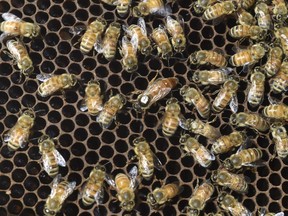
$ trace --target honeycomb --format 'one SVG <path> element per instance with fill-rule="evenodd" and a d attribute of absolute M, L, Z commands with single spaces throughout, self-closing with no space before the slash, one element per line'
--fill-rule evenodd
<path fill-rule="evenodd" d="M 192 157 L 183 155 L 179 147 L 179 139 L 181 131 L 177 131 L 176 135 L 168 139 L 163 136 L 159 124 L 166 99 L 151 107 L 144 116 L 129 108 L 131 104 L 116 116 L 118 124 L 113 123 L 108 129 L 102 129 L 92 116 L 78 110 L 84 95 L 84 88 L 79 84 L 73 89 L 65 91 L 65 96 L 60 94 L 45 98 L 39 97 L 36 93 L 39 83 L 35 78 L 38 73 L 59 74 L 66 72 L 73 74 L 85 85 L 92 79 L 99 80 L 104 93 L 108 96 L 110 91 L 127 95 L 135 90 L 145 90 L 149 82 L 155 75 L 156 70 L 163 77 L 177 77 L 180 83 L 178 87 L 189 83 L 196 66 L 190 66 L 186 59 L 193 50 L 203 49 L 207 50 L 220 49 L 227 55 L 234 54 L 233 47 L 237 41 L 228 35 L 228 30 L 236 24 L 235 16 L 229 16 L 222 22 L 216 25 L 211 22 L 205 22 L 190 9 L 191 0 L 180 0 L 173 4 L 172 9 L 174 15 L 180 15 L 184 18 L 185 31 L 188 41 L 187 49 L 182 55 L 178 54 L 167 62 L 157 58 L 145 58 L 140 56 L 138 74 L 132 76 L 122 69 L 119 52 L 113 61 L 109 62 L 100 54 L 82 54 L 77 43 L 81 35 L 73 35 L 69 31 L 74 25 L 86 25 L 100 15 L 110 22 L 117 20 L 123 24 L 137 23 L 137 19 L 132 17 L 124 19 L 117 15 L 114 7 L 104 5 L 98 0 L 26 0 L 12 0 L 10 1 L 0 1 L 0 13 L 11 12 L 26 21 L 35 22 L 40 25 L 43 38 L 29 39 L 23 38 L 35 66 L 35 73 L 28 78 L 19 81 L 19 71 L 9 58 L 1 52 L 0 73 L 0 134 L 8 130 L 14 125 L 21 110 L 33 107 L 37 112 L 36 122 L 29 145 L 15 152 L 9 152 L 6 144 L 0 143 L 0 215 L 43 215 L 44 202 L 50 193 L 52 180 L 42 168 L 37 139 L 43 132 L 58 140 L 57 148 L 67 162 L 67 167 L 60 167 L 60 174 L 70 181 L 76 181 L 78 190 L 86 180 L 93 167 L 98 163 L 106 163 L 107 171 L 113 175 L 130 169 L 133 164 L 126 165 L 133 150 L 132 141 L 135 137 L 144 136 L 151 145 L 154 152 L 163 164 L 163 170 L 155 172 L 155 177 L 149 181 L 143 180 L 138 190 L 136 210 L 130 214 L 179 216 L 189 200 L 196 185 L 197 179 L 201 181 L 210 177 L 211 171 L 217 169 L 220 164 L 219 160 L 214 162 L 208 170 L 195 163 Z M 245 170 L 244 175 L 249 177 L 250 181 L 248 195 L 232 193 L 255 215 L 259 207 L 264 207 L 271 212 L 283 211 L 288 216 L 288 162 L 277 158 L 270 160 L 274 152 L 274 145 L 270 134 L 256 134 L 252 129 L 246 129 L 248 136 L 252 137 L 252 144 L 263 150 L 265 166 L 255 170 Z M 146 195 L 163 182 L 171 182 L 178 179 L 184 188 L 183 192 L 160 211 L 152 211 L 146 202 Z M 98 211 L 95 205 L 84 207 L 78 195 L 78 191 L 74 191 L 67 201 L 60 215 L 94 215 Z M 106 187 L 103 204 L 99 206 L 100 215 L 125 215 L 114 198 L 115 192 Z M 239 111 L 260 112 L 269 102 L 266 97 L 259 109 L 250 107 L 246 104 L 247 74 L 241 73 L 240 87 L 238 93 Z M 225 109 L 211 125 L 220 128 L 222 135 L 229 134 L 233 129 L 229 124 L 230 109 Z M 182 112 L 186 118 L 200 118 L 192 107 L 185 104 L 177 91 L 172 91 L 172 95 L 181 101 Z M 160 17 L 151 16 L 144 19 L 150 29 L 164 23 Z M 205 208 L 206 213 L 218 211 L 215 197 Z M 266 83 L 266 95 L 270 94 L 288 104 L 288 95 L 282 97 L 270 93 L 268 83 Z M 211 102 L 215 97 L 213 87 L 206 94 Z M 205 139 L 200 138 L 200 142 L 210 145 Z M 220 155 L 221 161 L 229 155 Z M 5 48 L 1 43 L 1 50 Z"/>

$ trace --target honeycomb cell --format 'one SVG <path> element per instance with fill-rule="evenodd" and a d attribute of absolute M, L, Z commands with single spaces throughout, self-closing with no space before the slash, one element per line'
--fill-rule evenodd
<path fill-rule="evenodd" d="M 8 97 L 7 93 L 3 92 L 1 92 L 0 95 L 0 104 L 4 104 L 8 101 Z"/>
<path fill-rule="evenodd" d="M 53 17 L 61 17 L 63 15 L 63 11 L 61 7 L 62 6 L 57 5 L 53 5 L 50 9 L 49 11 L 49 15 Z"/>
<path fill-rule="evenodd" d="M 3 190 L 7 190 L 10 186 L 11 182 L 8 176 L 2 175 L 0 177 L 0 189 Z"/>
<path fill-rule="evenodd" d="M 3 192 L 0 192 L 0 205 L 2 206 L 6 205 L 9 201 L 10 197 L 9 199 L 9 195 Z"/>
<path fill-rule="evenodd" d="M 108 146 L 103 146 L 100 148 L 100 152 L 99 152 L 101 156 L 101 157 L 106 158 L 112 158 L 114 154 L 114 151 L 112 147 Z"/>
<path fill-rule="evenodd" d="M 63 8 L 68 12 L 72 12 L 76 10 L 76 5 L 74 1 L 70 0 L 66 1 L 63 3 Z"/>
<path fill-rule="evenodd" d="M 12 196 L 12 198 L 19 198 L 23 196 L 25 190 L 24 189 L 22 185 L 20 184 L 15 184 L 11 186 L 10 191 L 10 192 Z"/>
<path fill-rule="evenodd" d="M 113 159 L 113 163 L 118 167 L 122 167 L 122 168 L 126 166 L 127 164 L 127 160 L 125 156 L 123 155 L 118 154 L 114 156 Z"/>
<path fill-rule="evenodd" d="M 81 159 L 77 158 L 73 158 L 70 162 L 70 168 L 74 171 L 79 171 L 83 169 L 84 165 L 83 161 Z"/>
<path fill-rule="evenodd" d="M 48 15 L 44 12 L 39 11 L 39 12 L 36 13 L 35 18 L 36 22 L 41 24 L 45 24 L 46 23 L 48 19 Z"/>
<path fill-rule="evenodd" d="M 59 36 L 58 38 L 57 34 L 53 33 L 49 33 L 45 35 L 45 39 L 46 43 L 50 46 L 54 46 L 58 44 L 59 40 Z"/>
<path fill-rule="evenodd" d="M 33 4 L 26 4 L 23 9 L 24 14 L 28 16 L 30 16 L 34 14 L 35 14 L 36 8 Z"/>
<path fill-rule="evenodd" d="M 21 8 L 24 4 L 24 0 L 12 0 L 11 3 L 13 7 L 17 8 Z"/>
<path fill-rule="evenodd" d="M 39 186 L 39 182 L 37 178 L 32 176 L 28 176 L 25 180 L 24 182 L 24 186 L 26 190 L 31 191 L 35 191 Z"/>
<path fill-rule="evenodd" d="M 23 210 L 20 215 L 21 216 L 35 216 L 36 215 L 33 209 L 26 208 L 24 209 Z"/>
<path fill-rule="evenodd" d="M 11 214 L 19 215 L 23 208 L 23 204 L 18 200 L 13 200 L 9 202 L 8 207 L 8 212 Z"/>
<path fill-rule="evenodd" d="M 9 88 L 10 84 L 11 84 L 8 78 L 4 77 L 1 77 L 0 80 L 1 84 L 0 88 L 1 90 L 5 90 Z M 2 94 L 4 93 L 2 92 L 1 92 Z"/>
<path fill-rule="evenodd" d="M 87 11 L 82 9 L 78 9 L 80 10 L 77 10 L 75 14 L 77 19 L 77 20 L 82 21 L 86 21 L 87 20 L 89 16 Z"/>
<path fill-rule="evenodd" d="M 13 163 L 11 161 L 5 160 L 1 162 L 0 165 L 0 171 L 3 173 L 7 173 L 11 172 L 11 171 L 13 168 Z"/>
<path fill-rule="evenodd" d="M 63 105 L 63 99 L 59 97 L 54 97 L 52 98 L 51 98 L 49 102 L 50 106 L 54 109 L 60 109 Z"/>
<path fill-rule="evenodd" d="M 175 161 L 169 161 L 166 165 L 166 169 L 168 173 L 169 171 L 169 174 L 174 175 L 178 173 L 179 173 L 180 169 L 180 167 L 179 163 L 178 163 Z"/>

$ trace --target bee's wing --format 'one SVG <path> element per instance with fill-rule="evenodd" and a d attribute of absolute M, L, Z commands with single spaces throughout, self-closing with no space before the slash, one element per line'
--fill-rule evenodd
<path fill-rule="evenodd" d="M 133 166 L 129 172 L 130 180 L 130 185 L 129 187 L 133 189 L 134 189 L 139 185 L 139 181 L 137 181 L 138 174 L 138 170 L 137 166 L 134 166 L 134 168 Z"/>
<path fill-rule="evenodd" d="M 42 157 L 43 162 L 43 166 L 44 170 L 48 173 L 50 173 L 50 168 L 51 170 L 50 166 L 51 167 L 49 163 L 49 158 L 45 153 Z"/>
<path fill-rule="evenodd" d="M 158 157 L 153 153 L 153 162 L 156 169 L 160 171 L 164 168 L 163 167 L 162 163 Z"/>
<path fill-rule="evenodd" d="M 143 34 L 146 35 L 147 35 L 147 31 L 145 21 L 141 16 L 138 20 L 137 25 L 138 23 L 138 25 L 141 29 Z"/>
<path fill-rule="evenodd" d="M 53 180 L 52 187 L 52 191 L 55 187 L 55 190 L 60 181 L 62 177 L 61 174 L 58 174 Z"/>
<path fill-rule="evenodd" d="M 42 74 L 37 74 L 36 77 L 38 81 L 39 79 L 39 81 L 43 82 L 51 78 L 53 76 L 50 74 L 46 74 L 40 73 Z"/>
<path fill-rule="evenodd" d="M 137 52 L 138 42 L 138 36 L 135 34 L 133 34 L 131 38 L 131 43 L 135 52 Z"/>
<path fill-rule="evenodd" d="M 273 216 L 284 216 L 285 215 L 284 212 L 280 212 L 278 213 L 277 213 Z"/>
<path fill-rule="evenodd" d="M 70 182 L 69 182 L 67 191 L 65 192 L 69 195 L 72 193 L 76 186 L 76 182 L 74 181 Z"/>
<path fill-rule="evenodd" d="M 227 67 L 228 68 L 223 68 L 218 70 L 220 71 L 226 75 L 228 75 L 233 72 L 233 68 Z"/>
<path fill-rule="evenodd" d="M 11 13 L 4 13 L 3 12 L 2 17 L 5 21 L 22 21 L 20 18 L 15 15 Z"/>
<path fill-rule="evenodd" d="M 108 184 L 114 188 L 116 188 L 116 184 L 113 178 L 110 174 L 106 174 L 105 176 L 105 180 Z"/>
<path fill-rule="evenodd" d="M 236 93 L 235 93 L 232 98 L 229 104 L 230 107 L 233 113 L 237 113 L 238 109 L 238 101 Z"/>
<path fill-rule="evenodd" d="M 151 10 L 151 13 L 154 14 L 164 17 L 168 16 L 168 15 L 172 14 L 172 10 L 170 6 L 168 5 L 166 5 L 160 8 L 156 8 Z"/>
<path fill-rule="evenodd" d="M 66 162 L 62 155 L 57 151 L 59 150 L 54 149 L 53 154 L 55 157 L 58 165 L 64 167 L 66 166 Z"/>
<path fill-rule="evenodd" d="M 104 199 L 104 187 L 101 187 L 96 193 L 94 197 L 95 201 L 96 201 L 97 205 L 102 204 Z"/>
<path fill-rule="evenodd" d="M 0 36 L 0 42 L 2 43 L 4 39 L 12 35 L 13 34 L 9 34 L 5 32 L 3 32 Z"/>
<path fill-rule="evenodd" d="M 188 130 L 187 121 L 187 119 L 181 114 L 180 113 L 179 120 L 179 125 L 182 129 L 187 130 Z"/>
<path fill-rule="evenodd" d="M 94 49 L 99 53 L 103 53 L 104 50 L 103 47 L 102 41 L 97 41 L 94 45 Z"/>
<path fill-rule="evenodd" d="M 69 32 L 72 34 L 76 34 L 77 35 L 81 34 L 81 32 L 85 31 L 87 28 L 87 26 L 83 25 L 77 25 L 69 29 Z"/>
<path fill-rule="evenodd" d="M 215 155 L 211 152 L 209 152 L 209 160 L 214 161 L 216 159 Z"/>
<path fill-rule="evenodd" d="M 5 143 L 9 142 L 9 141 L 11 138 L 9 131 L 3 134 L 3 140 Z"/>
<path fill-rule="evenodd" d="M 88 109 L 86 102 L 86 101 L 87 100 L 83 99 L 80 104 L 80 110 L 83 112 L 87 111 Z"/>

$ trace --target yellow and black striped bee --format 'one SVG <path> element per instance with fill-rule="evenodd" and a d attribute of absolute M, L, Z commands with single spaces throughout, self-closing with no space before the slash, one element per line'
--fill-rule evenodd
<path fill-rule="evenodd" d="M 119 16 L 123 18 L 128 15 L 128 14 L 130 11 L 131 2 L 133 1 L 129 0 L 100 0 L 103 2 L 107 4 L 112 6 L 116 6 L 116 10 Z"/>
<path fill-rule="evenodd" d="M 96 121 L 104 128 L 108 128 L 111 124 L 113 120 L 114 119 L 116 118 L 116 114 L 117 114 L 119 110 L 121 110 L 126 103 L 126 98 L 122 95 L 120 93 L 109 98 L 109 100 L 105 103 L 103 108 L 98 116 L 97 115 Z"/>
<path fill-rule="evenodd" d="M 254 107 L 259 106 L 262 102 L 264 97 L 265 87 L 265 76 L 262 72 L 255 70 L 257 71 L 253 70 L 255 71 L 251 74 L 250 79 L 251 83 L 249 88 L 247 100 L 250 105 Z"/>
<path fill-rule="evenodd" d="M 283 103 L 280 103 L 276 104 L 272 104 L 265 107 L 264 106 L 263 113 L 265 117 L 266 117 L 275 119 L 280 120 L 288 121 L 288 106 Z"/>
<path fill-rule="evenodd" d="M 273 92 L 275 93 L 279 93 L 284 92 L 288 90 L 288 59 L 285 58 L 282 63 L 280 68 L 278 72 L 275 76 L 271 78 L 270 82 L 270 86 Z"/>
<path fill-rule="evenodd" d="M 162 57 L 160 58 L 166 59 L 170 58 L 173 54 L 173 52 L 172 45 L 171 45 L 167 34 L 163 26 L 160 25 L 158 28 L 153 29 L 152 35 L 152 39 L 153 39 L 157 46 L 158 55 Z"/>
<path fill-rule="evenodd" d="M 243 8 L 244 10 L 248 10 L 255 4 L 256 0 L 235 0 L 237 1 L 240 8 L 241 9 Z"/>
<path fill-rule="evenodd" d="M 122 58 L 121 62 L 124 69 L 128 72 L 133 72 L 137 70 L 138 68 L 137 48 L 137 43 L 136 43 L 131 40 L 130 42 L 129 39 L 125 36 L 123 36 L 122 41 L 120 52 L 121 56 L 122 54 Z"/>
<path fill-rule="evenodd" d="M 270 127 L 268 122 L 258 114 L 241 112 L 240 113 L 232 114 L 230 117 L 230 123 L 239 127 L 251 127 L 251 128 L 261 132 L 264 132 L 268 130 L 269 128 Z"/>
<path fill-rule="evenodd" d="M 225 153 L 232 149 L 241 145 L 247 140 L 247 136 L 245 132 L 234 131 L 228 135 L 222 136 L 213 143 L 211 149 L 212 153 L 216 154 L 220 154 Z"/>
<path fill-rule="evenodd" d="M 56 150 L 54 140 L 47 135 L 45 134 L 38 139 L 39 147 L 39 152 L 40 152 L 42 156 L 43 166 L 45 171 L 47 172 L 49 176 L 54 177 L 58 174 L 59 170 L 59 169 L 58 165 L 64 167 L 66 166 L 66 162 L 62 155 Z"/>
<path fill-rule="evenodd" d="M 201 50 L 193 53 L 189 56 L 189 60 L 191 64 L 196 65 L 210 64 L 215 66 L 218 67 L 222 68 L 227 66 L 227 61 L 224 55 L 221 54 L 215 51 L 209 50 Z"/>
<path fill-rule="evenodd" d="M 271 129 L 273 139 L 275 143 L 275 149 L 278 156 L 283 159 L 284 157 L 285 159 L 288 155 L 288 136 L 287 131 L 283 125 L 283 124 L 278 122 L 271 124 L 270 131 Z"/>
<path fill-rule="evenodd" d="M 152 151 L 148 143 L 145 138 L 141 137 L 137 138 L 133 140 L 134 147 L 134 151 L 138 160 L 138 167 L 139 173 L 144 179 L 149 180 L 150 180 L 154 173 L 154 168 L 159 169 L 157 170 L 162 170 L 162 163 Z"/>
<path fill-rule="evenodd" d="M 199 83 L 202 85 L 217 85 L 225 83 L 228 79 L 228 75 L 232 72 L 232 69 L 230 68 L 222 68 L 222 69 L 204 70 L 199 70 L 195 71 L 192 77 L 193 82 L 198 83 Z"/>
<path fill-rule="evenodd" d="M 233 27 L 229 30 L 229 32 L 230 36 L 237 39 L 242 38 L 246 38 L 246 37 L 256 41 L 260 41 L 265 39 L 267 35 L 267 30 L 260 27 L 256 25 L 237 25 Z"/>
<path fill-rule="evenodd" d="M 167 6 L 165 6 L 163 0 L 142 0 L 138 5 L 133 8 L 133 16 L 138 17 L 142 17 L 147 16 L 150 14 L 154 14 L 166 17 L 171 12 L 171 8 Z"/>
<path fill-rule="evenodd" d="M 92 205 L 95 201 L 97 205 L 97 206 L 103 202 L 104 194 L 104 190 L 103 185 L 105 178 L 106 174 L 106 170 L 104 166 L 100 165 L 95 166 L 93 169 L 90 173 L 87 183 L 86 183 L 82 192 L 82 201 L 85 206 L 87 206 Z"/>
<path fill-rule="evenodd" d="M 257 3 L 254 9 L 256 20 L 257 18 L 258 26 L 260 27 L 268 30 L 272 29 L 273 24 L 271 16 L 270 17 L 269 6 L 264 2 L 261 2 Z"/>
<path fill-rule="evenodd" d="M 228 15 L 233 13 L 233 12 L 237 11 L 239 7 L 237 2 L 236 1 L 228 0 L 229 1 L 218 2 L 214 4 L 209 6 L 204 12 L 203 17 L 202 15 L 203 20 L 212 20 L 220 17 L 224 15 Z"/>
<path fill-rule="evenodd" d="M 9 150 L 14 151 L 18 150 L 20 148 L 24 148 L 28 141 L 31 131 L 32 127 L 34 126 L 35 120 L 36 117 L 34 111 L 31 109 L 29 109 L 23 112 L 23 113 L 18 119 L 16 123 L 8 132 L 4 134 L 4 143 L 7 143 L 8 145 Z"/>
<path fill-rule="evenodd" d="M 213 182 L 221 186 L 226 187 L 234 191 L 242 193 L 246 193 L 248 190 L 248 184 L 243 176 L 236 174 L 230 172 L 223 168 L 219 168 L 221 169 L 215 170 L 213 171 L 211 177 L 212 182 Z"/>
<path fill-rule="evenodd" d="M 256 21 L 252 14 L 248 12 L 242 8 L 240 8 L 237 12 L 238 17 L 237 22 L 241 25 L 245 25 L 252 26 L 256 24 Z"/>
<path fill-rule="evenodd" d="M 197 0 L 192 3 L 193 10 L 194 8 L 195 13 L 200 14 L 201 14 L 210 6 L 217 2 L 217 0 Z"/>
<path fill-rule="evenodd" d="M 43 211 L 44 215 L 51 216 L 56 215 L 61 209 L 63 204 L 67 198 L 71 195 L 74 190 L 76 185 L 76 181 L 71 182 L 65 181 L 67 180 L 62 179 L 60 174 L 58 174 L 54 179 L 52 189 L 50 194 L 46 201 Z"/>

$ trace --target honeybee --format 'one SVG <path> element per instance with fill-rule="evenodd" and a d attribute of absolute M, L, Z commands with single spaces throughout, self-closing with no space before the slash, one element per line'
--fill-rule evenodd
<path fill-rule="evenodd" d="M 64 202 L 72 193 L 75 188 L 76 184 L 76 182 L 75 181 L 71 182 L 65 181 L 65 180 L 61 178 L 61 174 L 58 174 L 54 179 L 52 189 L 50 194 L 46 201 L 44 208 L 44 212 L 43 210 L 44 215 L 50 216 L 55 215 L 60 211 Z"/>
<path fill-rule="evenodd" d="M 237 174 L 232 173 L 223 168 L 219 168 L 221 169 L 215 170 L 213 171 L 211 177 L 212 182 L 214 182 L 219 185 L 225 187 L 227 187 L 234 191 L 242 193 L 246 193 L 248 190 L 248 185 L 244 177 Z"/>
<path fill-rule="evenodd" d="M 265 39 L 267 35 L 267 30 L 260 27 L 256 25 L 237 25 L 233 27 L 229 30 L 229 32 L 230 36 L 237 39 L 247 37 L 253 40 L 259 41 Z"/>
<path fill-rule="evenodd" d="M 58 174 L 59 170 L 59 169 L 58 165 L 64 167 L 66 166 L 66 162 L 62 155 L 56 150 L 54 142 L 49 136 L 44 134 L 38 139 L 39 147 L 39 151 L 42 156 L 43 163 L 44 169 L 48 174 L 50 177 L 54 177 Z"/>
<path fill-rule="evenodd" d="M 104 36 L 102 43 L 96 43 L 95 48 L 95 50 L 99 53 L 103 53 L 104 57 L 109 61 L 111 61 L 115 56 L 117 48 L 117 45 L 121 30 L 121 26 L 119 23 L 115 22 L 114 22 L 110 24 L 106 30 Z"/>
<path fill-rule="evenodd" d="M 116 9 L 119 16 L 123 18 L 124 17 L 128 14 L 131 4 L 131 0 L 100 0 L 103 2 L 107 4 L 112 6 L 116 6 Z"/>
<path fill-rule="evenodd" d="M 187 215 L 192 216 L 196 216 L 200 215 L 200 213 L 204 208 L 208 200 L 210 200 L 212 195 L 213 195 L 215 189 L 213 185 L 209 182 L 204 182 L 204 183 L 199 186 L 198 184 L 197 187 L 196 187 L 189 201 L 189 206 L 186 206 L 184 210 L 185 211 L 186 210 L 187 211 Z"/>
<path fill-rule="evenodd" d="M 134 192 L 137 187 L 139 183 L 137 180 L 138 171 L 136 166 L 131 169 L 129 173 L 129 177 L 123 173 L 120 173 L 116 175 L 115 180 L 114 180 L 108 175 L 106 175 L 106 179 L 107 183 L 113 187 L 117 191 L 117 195 L 116 196 L 120 203 L 120 207 L 125 211 L 132 211 L 135 205 L 135 192 Z"/>
<path fill-rule="evenodd" d="M 278 72 L 270 81 L 270 86 L 273 92 L 276 93 L 280 93 L 288 90 L 288 59 L 285 58 L 282 63 L 280 68 Z"/>
<path fill-rule="evenodd" d="M 180 53 L 184 51 L 186 47 L 186 38 L 185 38 L 183 26 L 181 24 L 183 24 L 183 20 L 181 20 L 182 22 L 180 23 L 180 21 L 173 19 L 171 16 L 167 16 L 166 21 L 166 28 L 169 34 L 172 36 L 171 41 L 173 47 L 176 52 Z"/>
<path fill-rule="evenodd" d="M 273 15 L 272 17 L 275 22 L 283 23 L 283 22 L 287 20 L 288 16 L 288 11 L 287 6 L 285 0 L 274 0 L 272 1 L 273 7 Z"/>
<path fill-rule="evenodd" d="M 253 148 L 243 149 L 240 147 L 240 149 L 236 152 L 238 153 L 233 154 L 228 158 L 224 160 L 223 164 L 226 169 L 229 170 L 239 169 L 243 166 L 249 166 L 253 165 L 256 161 L 258 161 L 262 158 L 263 154 L 261 150 L 257 148 Z"/>
<path fill-rule="evenodd" d="M 211 50 L 201 50 L 193 53 L 189 56 L 189 60 L 191 64 L 195 65 L 198 64 L 198 65 L 209 64 L 219 67 L 226 67 L 227 63 L 225 56 L 223 56 L 223 55 Z"/>
<path fill-rule="evenodd" d="M 103 185 L 105 178 L 106 174 L 106 170 L 104 166 L 100 165 L 95 166 L 93 169 L 90 173 L 87 183 L 86 183 L 82 192 L 82 201 L 85 206 L 87 206 L 91 205 L 96 201 L 97 206 L 98 205 L 101 203 L 102 203 L 104 196 L 104 192 Z"/>
<path fill-rule="evenodd" d="M 269 213 L 263 208 L 259 208 L 258 211 L 258 215 L 261 216 L 285 216 L 283 212 L 273 213 Z"/>
<path fill-rule="evenodd" d="M 245 207 L 239 202 L 231 195 L 224 192 L 222 192 L 218 197 L 217 201 L 222 209 L 231 213 L 231 215 L 236 216 L 252 216 L 252 213 Z"/>
<path fill-rule="evenodd" d="M 278 103 L 280 104 L 272 104 L 265 107 L 264 107 L 263 111 L 263 115 L 266 117 L 275 119 L 288 121 L 288 106 L 282 103 Z"/>
<path fill-rule="evenodd" d="M 37 92 L 40 96 L 45 97 L 49 96 L 59 91 L 64 92 L 64 89 L 67 89 L 72 87 L 76 85 L 77 81 L 77 79 L 75 75 L 67 73 L 66 73 L 59 75 L 41 74 L 37 74 L 36 78 L 40 81 L 42 82 L 44 82 L 39 85 Z"/>
<path fill-rule="evenodd" d="M 31 109 L 29 109 L 23 112 L 23 113 L 18 119 L 16 123 L 8 132 L 4 134 L 4 143 L 7 143 L 9 150 L 14 151 L 18 150 L 20 148 L 24 148 L 28 141 L 30 133 L 31 130 L 34 125 L 34 122 L 36 117 L 34 111 Z"/>
<path fill-rule="evenodd" d="M 165 6 L 163 0 L 145 0 L 141 2 L 138 5 L 133 8 L 133 16 L 136 17 L 142 17 L 146 16 L 150 14 L 154 14 L 162 16 L 165 16 L 171 13 L 171 8 L 167 6 Z"/>
<path fill-rule="evenodd" d="M 187 119 L 185 125 L 186 128 L 191 132 L 196 134 L 201 135 L 211 140 L 215 140 L 219 138 L 221 135 L 221 134 L 218 129 L 217 129 L 209 124 L 210 123 L 205 123 L 201 121 L 198 119 L 192 120 L 194 119 Z"/>
<path fill-rule="evenodd" d="M 220 112 L 227 106 L 228 102 L 231 109 L 234 113 L 236 113 L 238 109 L 238 105 L 237 92 L 239 86 L 237 81 L 234 79 L 228 79 L 223 85 L 215 99 L 212 105 L 212 110 L 216 112 Z"/>
<path fill-rule="evenodd" d="M 206 118 L 208 118 L 210 114 L 210 104 L 209 102 L 200 91 L 195 88 L 189 87 L 188 85 L 184 85 L 180 90 L 180 94 L 183 98 L 188 104 L 193 104 L 196 108 L 201 117 Z"/>
<path fill-rule="evenodd" d="M 258 26 L 264 29 L 271 30 L 273 25 L 272 20 L 270 14 L 268 5 L 267 4 L 263 2 L 258 2 L 260 3 L 256 4 L 255 9 L 254 7 L 255 16 L 257 20 L 258 24 Z"/>
<path fill-rule="evenodd" d="M 106 22 L 104 19 L 98 18 L 96 20 L 89 24 L 86 31 L 82 37 L 81 40 L 80 47 L 80 51 L 85 54 L 87 54 L 94 46 L 96 44 L 101 40 L 101 36 L 105 29 L 106 23 Z"/>
<path fill-rule="evenodd" d="M 103 103 L 101 93 L 100 85 L 98 81 L 94 81 L 92 80 L 90 81 L 89 81 L 87 86 L 85 89 L 85 98 L 82 102 L 80 108 L 80 110 L 84 112 L 84 111 L 88 110 L 88 113 L 94 116 L 95 115 L 97 115 L 103 108 Z"/>
<path fill-rule="evenodd" d="M 255 4 L 256 0 L 237 0 L 239 6 L 242 10 L 242 8 L 246 10 L 250 9 L 254 4 Z"/>
<path fill-rule="evenodd" d="M 164 185 L 160 188 L 155 188 L 152 193 L 149 193 L 147 197 L 147 203 L 154 209 L 159 209 L 161 208 L 168 202 L 173 198 L 180 194 L 182 192 L 183 188 L 183 187 L 179 185 L 179 182 L 175 182 L 167 184 Z"/>
<path fill-rule="evenodd" d="M 239 7 L 237 2 L 235 1 L 228 0 L 228 1 L 219 2 L 209 6 L 204 12 L 203 17 L 202 15 L 203 20 L 212 20 L 220 17 L 224 15 L 228 15 L 233 13 L 233 12 L 237 11 Z"/>
<path fill-rule="evenodd" d="M 228 135 L 222 136 L 213 143 L 211 149 L 212 153 L 216 154 L 220 154 L 225 153 L 232 149 L 241 145 L 247 140 L 247 136 L 245 133 L 245 132 L 234 131 Z"/>
<path fill-rule="evenodd" d="M 181 114 L 181 109 L 177 99 L 175 98 L 171 98 L 166 101 L 165 113 L 162 122 L 162 132 L 165 136 L 170 137 L 175 134 L 176 131 L 179 125 L 182 126 L 184 123 L 185 125 L 185 120 Z"/>
<path fill-rule="evenodd" d="M 248 12 L 242 8 L 241 8 L 237 11 L 238 17 L 238 19 L 237 20 L 240 25 L 246 25 L 251 26 L 256 24 L 256 21 L 252 14 Z"/>
<path fill-rule="evenodd" d="M 203 167 L 207 167 L 211 165 L 211 162 L 215 160 L 215 156 L 206 149 L 203 145 L 199 143 L 197 139 L 194 138 L 187 134 L 182 134 L 179 140 L 179 141 L 183 150 L 187 152 L 187 154 L 191 154 L 196 162 L 197 162 Z"/>
<path fill-rule="evenodd" d="M 282 61 L 283 53 L 282 49 L 278 46 L 273 46 L 275 47 L 271 47 L 270 50 L 268 54 L 267 62 L 263 65 L 260 67 L 255 67 L 255 70 L 259 70 L 259 71 L 263 70 L 267 77 L 271 77 L 275 75 L 279 70 L 281 66 Z"/>
<path fill-rule="evenodd" d="M 0 35 L 1 40 L 5 38 L 5 37 L 9 35 L 16 36 L 20 36 L 27 37 L 31 38 L 36 37 L 40 34 L 40 26 L 39 26 L 36 24 L 23 21 L 18 17 L 15 15 L 11 13 L 4 13 L 3 12 L 2 17 L 4 20 L 4 21 L 0 23 L 0 31 L 4 32 Z"/>
<path fill-rule="evenodd" d="M 200 83 L 203 85 L 217 85 L 222 84 L 226 81 L 228 80 L 228 76 L 232 71 L 232 69 L 230 68 L 221 68 L 223 69 L 205 70 L 199 70 L 195 71 L 192 78 L 193 82 L 198 83 L 196 84 Z"/>
<path fill-rule="evenodd" d="M 140 112 L 147 109 L 154 103 L 168 95 L 170 91 L 174 88 L 175 88 L 178 83 L 178 79 L 174 77 L 166 78 L 160 78 L 155 80 L 156 77 L 150 81 L 146 90 L 138 96 L 136 101 L 133 105 L 133 107 L 136 111 Z"/>
<path fill-rule="evenodd" d="M 286 56 L 288 55 L 288 27 L 282 27 L 281 25 L 277 25 L 277 24 L 273 27 L 275 28 L 274 31 L 275 36 L 279 41 L 280 39 L 280 43 L 283 51 Z"/>
<path fill-rule="evenodd" d="M 163 26 L 160 25 L 158 28 L 153 29 L 152 35 L 152 39 L 154 40 L 157 46 L 158 55 L 162 55 L 160 56 L 164 59 L 167 59 L 173 55 L 173 52 L 172 47 L 169 40 L 168 35 L 167 35 L 165 30 Z"/>
<path fill-rule="evenodd" d="M 122 41 L 122 48 L 120 49 L 120 53 L 123 57 L 121 61 L 122 64 L 124 68 L 127 72 L 133 72 L 137 70 L 138 68 L 137 48 L 137 43 L 130 42 L 126 36 L 123 36 Z"/>
<path fill-rule="evenodd" d="M 250 65 L 256 63 L 265 55 L 268 50 L 268 48 L 266 44 L 261 42 L 253 45 L 247 49 L 241 50 L 232 56 L 231 56 L 229 61 L 231 65 L 238 67 L 241 66 Z"/>
<path fill-rule="evenodd" d="M 137 49 L 144 55 L 150 55 L 152 48 L 151 43 L 147 35 L 146 25 L 144 19 L 140 17 L 138 20 L 137 25 L 133 24 L 131 25 L 127 28 L 124 27 L 126 32 L 131 38 L 131 42 L 135 44 L 137 44 Z"/>
<path fill-rule="evenodd" d="M 251 74 L 251 75 L 250 79 L 251 83 L 248 94 L 248 96 L 247 100 L 250 105 L 254 107 L 259 106 L 262 102 L 264 97 L 265 87 L 265 76 L 262 72 L 253 70 L 255 71 Z"/>
<path fill-rule="evenodd" d="M 110 99 L 105 103 L 103 108 L 99 115 L 97 116 L 96 121 L 104 128 L 108 128 L 111 124 L 114 118 L 115 120 L 116 116 L 116 115 L 119 110 L 121 110 L 126 103 L 126 98 L 121 94 L 117 94 L 117 95 L 110 97 Z"/>
<path fill-rule="evenodd" d="M 267 131 L 269 128 L 269 123 L 259 115 L 258 114 L 241 112 L 240 113 L 232 114 L 230 117 L 230 123 L 239 127 L 250 127 L 258 131 L 263 132 Z"/>
<path fill-rule="evenodd" d="M 148 143 L 145 138 L 141 137 L 139 137 L 133 140 L 134 150 L 134 151 L 138 160 L 138 166 L 139 172 L 142 177 L 147 180 L 150 180 L 154 173 L 154 167 L 159 170 L 162 170 L 162 163 L 152 151 Z"/>
<path fill-rule="evenodd" d="M 280 123 L 279 122 L 277 123 L 273 123 L 270 128 L 271 132 L 272 132 L 272 136 L 275 143 L 275 149 L 277 153 L 278 156 L 283 159 L 284 157 L 285 159 L 288 155 L 288 136 L 287 131 L 284 126 Z"/>
<path fill-rule="evenodd" d="M 194 1 L 192 4 L 192 6 L 196 14 L 201 14 L 210 6 L 217 2 L 217 0 L 196 0 L 198 1 Z"/>

